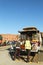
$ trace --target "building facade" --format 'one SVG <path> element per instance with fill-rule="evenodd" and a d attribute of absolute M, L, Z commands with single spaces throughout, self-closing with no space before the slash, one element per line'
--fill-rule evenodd
<path fill-rule="evenodd" d="M 18 39 L 18 35 L 12 34 L 0 34 L 2 37 L 2 42 L 6 41 L 4 40 L 9 41 L 14 41 L 12 40 L 17 41 Z"/>

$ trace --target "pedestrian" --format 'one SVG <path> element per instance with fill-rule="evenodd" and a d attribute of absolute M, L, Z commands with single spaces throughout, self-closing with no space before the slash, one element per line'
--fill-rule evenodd
<path fill-rule="evenodd" d="M 29 37 L 28 37 L 25 42 L 25 48 L 27 53 L 27 57 L 26 62 L 30 61 L 29 60 L 30 53 L 31 49 L 31 45 Z"/>
<path fill-rule="evenodd" d="M 16 46 L 16 56 L 19 60 L 20 58 L 20 41 L 17 41 Z"/>

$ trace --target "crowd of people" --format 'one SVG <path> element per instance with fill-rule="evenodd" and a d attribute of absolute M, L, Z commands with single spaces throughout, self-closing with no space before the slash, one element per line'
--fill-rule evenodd
<path fill-rule="evenodd" d="M 18 42 L 16 44 L 16 49 L 14 55 L 14 56 L 18 55 L 17 56 L 19 59 L 20 57 L 20 50 L 23 50 L 21 49 L 26 50 L 27 54 L 27 58 L 23 59 L 27 62 L 29 62 L 29 57 L 31 52 L 35 52 L 34 53 L 38 52 L 38 51 L 40 48 L 40 42 L 36 40 L 32 41 L 34 42 L 30 41 L 29 37 L 27 37 L 27 39 L 25 41 L 23 40 L 20 41 L 19 39 Z M 11 49 L 13 49 L 12 45 L 11 44 Z M 15 57 L 13 57 L 15 58 L 17 57 Z M 24 45 L 24 46 L 23 47 L 23 45 Z M 16 55 L 15 55 L 15 54 L 16 54 Z"/>

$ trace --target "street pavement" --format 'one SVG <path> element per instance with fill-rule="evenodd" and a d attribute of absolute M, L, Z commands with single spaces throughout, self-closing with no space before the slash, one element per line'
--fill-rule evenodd
<path fill-rule="evenodd" d="M 9 51 L 7 50 L 5 50 L 11 46 L 7 47 L 9 46 L 5 47 L 0 47 L 0 65 L 32 65 L 30 64 L 35 65 L 42 65 L 43 63 L 43 61 L 39 62 L 27 62 L 29 63 L 24 62 L 21 58 L 20 60 L 16 59 L 15 61 L 12 60 L 9 54 Z"/>

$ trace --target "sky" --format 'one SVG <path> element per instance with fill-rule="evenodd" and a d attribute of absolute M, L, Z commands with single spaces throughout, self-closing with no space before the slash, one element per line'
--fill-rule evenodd
<path fill-rule="evenodd" d="M 30 27 L 34 26 L 42 32 L 43 32 L 43 0 L 0 0 L 0 34 L 8 34 L 6 33 L 11 34 L 18 34 L 18 31 L 25 27 Z"/>

